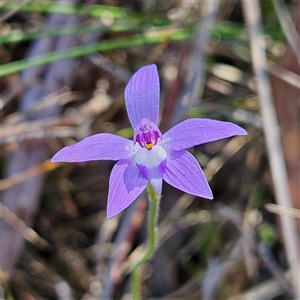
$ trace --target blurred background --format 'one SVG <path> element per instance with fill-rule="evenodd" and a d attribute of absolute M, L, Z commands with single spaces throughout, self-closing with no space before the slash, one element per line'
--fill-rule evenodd
<path fill-rule="evenodd" d="M 300 1 L 269 0 L 265 1 L 106 0 L 100 1 L 2 0 L 1 4 L 0 87 L 1 127 L 1 188 L 0 227 L 1 299 L 63 299 L 131 299 L 129 269 L 147 239 L 147 198 L 144 194 L 122 213 L 111 219 L 106 219 L 106 210 L 109 175 L 114 163 L 104 161 L 75 164 L 51 164 L 50 159 L 57 151 L 95 133 L 108 131 L 131 139 L 132 133 L 124 104 L 124 89 L 133 72 L 147 64 L 156 63 L 160 74 L 161 92 L 161 115 L 160 126 L 163 132 L 187 117 L 202 117 L 234 122 L 248 131 L 248 136 L 241 136 L 195 147 L 191 150 L 203 168 L 214 194 L 214 200 L 210 201 L 185 194 L 164 183 L 159 222 L 159 241 L 156 255 L 143 268 L 143 298 L 148 299 L 298 299 L 299 271 L 297 264 L 299 249 L 299 134 L 298 130 L 300 39 Z"/>

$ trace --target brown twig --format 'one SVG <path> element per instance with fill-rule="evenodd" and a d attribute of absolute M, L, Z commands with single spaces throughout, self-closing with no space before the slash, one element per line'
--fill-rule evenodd
<path fill-rule="evenodd" d="M 12 16 L 16 13 L 25 5 L 31 0 L 24 0 L 20 2 L 16 8 L 8 12 L 3 16 L 0 19 L 0 23 L 4 22 L 6 20 Z"/>
<path fill-rule="evenodd" d="M 257 87 L 261 108 L 262 122 L 265 133 L 266 143 L 273 180 L 276 200 L 278 204 L 291 209 L 292 204 L 288 182 L 287 173 L 280 141 L 280 134 L 273 102 L 269 78 L 267 74 L 267 64 L 265 55 L 265 45 L 263 37 L 261 33 L 261 15 L 258 1 L 251 1 L 243 0 L 243 6 L 244 16 L 249 30 L 250 38 L 252 60 L 253 66 L 257 81 Z M 287 216 L 281 215 L 282 226 L 284 233 L 283 237 L 286 254 L 291 269 L 294 292 L 294 296 L 298 298 L 299 294 L 298 288 L 299 268 L 298 255 L 299 251 L 298 246 L 298 238 L 295 220 Z"/>
<path fill-rule="evenodd" d="M 211 28 L 215 21 L 219 7 L 220 1 L 209 1 L 207 2 L 202 2 L 202 4 L 206 10 L 206 14 L 198 23 L 197 31 L 198 35 L 195 44 L 194 51 L 191 58 L 188 73 L 188 78 L 187 83 L 180 95 L 170 125 L 172 126 L 176 124 L 182 120 L 186 116 L 188 112 L 197 102 L 201 97 L 203 93 L 205 80 L 205 67 L 204 69 L 205 61 L 205 56 L 206 46 L 209 40 Z"/>
<path fill-rule="evenodd" d="M 278 19 L 282 29 L 290 45 L 293 50 L 294 54 L 297 58 L 299 65 L 300 63 L 300 51 L 299 53 L 300 45 L 300 38 L 298 33 L 293 23 L 293 21 L 285 5 L 284 6 L 284 1 L 272 0 Z"/>
<path fill-rule="evenodd" d="M 24 115 L 24 121 L 41 119 L 57 115 L 60 107 L 56 105 L 34 112 L 30 110 L 42 99 L 50 94 L 57 94 L 62 87 L 71 85 L 74 79 L 74 60 L 71 59 L 35 68 L 29 68 L 22 73 L 22 80 L 24 85 L 29 85 L 20 101 L 20 109 Z M 39 175 L 25 180 L 4 191 L 3 196 L 3 204 L 7 206 L 9 210 L 16 214 L 29 227 L 32 225 L 39 207 L 40 195 L 42 191 L 44 178 L 44 173 Z M 20 143 L 7 162 L 7 176 L 12 176 L 39 164 L 45 161 L 48 157 L 48 150 L 44 141 L 37 141 L 29 143 Z M 3 270 L 10 275 L 14 267 L 23 248 L 24 242 L 24 238 L 22 234 L 14 229 L 11 225 L 3 220 L 1 220 L 1 240 L 0 263 Z M 56 50 L 66 49 L 73 46 L 78 42 L 74 35 L 55 38 L 48 37 L 40 39 L 35 42 L 30 49 L 28 56 L 33 57 L 37 55 Z M 53 14 L 48 17 L 47 26 L 51 27 L 60 24 L 68 24 L 71 26 L 80 22 L 78 16 L 72 15 L 66 16 L 58 14 Z M 71 2 L 76 2 L 76 0 L 68 0 Z"/>
<path fill-rule="evenodd" d="M 27 226 L 25 222 L 19 218 L 16 214 L 9 210 L 6 206 L 1 203 L 0 204 L 0 218 L 2 218 L 8 223 L 16 230 L 22 234 L 26 240 L 33 244 L 38 248 L 42 249 L 43 250 L 49 250 L 52 246 L 44 239 L 37 234 L 37 232 Z"/>
<path fill-rule="evenodd" d="M 275 279 L 271 279 L 260 283 L 250 288 L 243 293 L 238 294 L 231 297 L 227 300 L 241 300 L 254 299 L 267 300 L 271 300 L 283 294 L 284 294 L 284 290 L 282 286 L 278 284 L 277 280 Z"/>
<path fill-rule="evenodd" d="M 147 202 L 144 194 L 142 194 L 125 212 L 122 220 L 120 225 L 120 229 L 117 234 L 110 260 L 107 266 L 103 276 L 103 290 L 101 294 L 101 299 L 111 299 L 113 296 L 114 287 L 118 284 L 124 274 L 127 273 L 128 269 L 124 267 L 124 261 L 126 261 L 128 255 L 134 243 L 136 234 L 142 225 L 144 220 L 145 212 L 147 208 Z"/>
<path fill-rule="evenodd" d="M 300 220 L 300 211 L 299 209 L 283 207 L 284 206 L 274 204 L 272 203 L 267 203 L 265 206 L 266 209 L 271 212 L 277 214 L 282 214 L 291 217 L 295 218 L 299 218 Z"/>

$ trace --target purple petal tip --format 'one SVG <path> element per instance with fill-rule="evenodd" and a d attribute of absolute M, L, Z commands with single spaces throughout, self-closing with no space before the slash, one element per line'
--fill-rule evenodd
<path fill-rule="evenodd" d="M 136 126 L 141 119 L 146 118 L 156 124 L 158 123 L 159 111 L 159 101 L 160 93 L 159 78 L 157 68 L 155 64 L 153 64 L 141 68 L 132 76 L 125 89 L 125 102 L 128 114 L 129 119 L 133 128 Z"/>

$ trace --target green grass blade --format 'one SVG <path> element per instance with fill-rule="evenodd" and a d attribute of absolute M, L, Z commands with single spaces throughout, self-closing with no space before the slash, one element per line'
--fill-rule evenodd
<path fill-rule="evenodd" d="M 114 32 L 120 32 L 136 30 L 141 30 L 141 24 L 133 24 L 126 21 L 119 21 L 121 22 L 116 21 L 112 26 L 106 26 L 102 24 L 82 25 L 69 27 L 63 26 L 58 26 L 53 28 L 47 29 L 38 30 L 34 32 L 19 30 L 13 30 L 6 35 L 1 37 L 1 43 L 3 44 L 21 42 L 29 40 L 35 39 L 52 36 L 57 36 L 70 35 L 74 34 L 78 35 L 86 33 L 92 33 L 98 31 L 102 33 L 109 31 Z"/>
<path fill-rule="evenodd" d="M 47 13 L 74 14 L 83 15 L 87 15 L 95 17 L 104 17 L 111 16 L 115 18 L 123 18 L 127 15 L 125 10 L 119 7 L 109 6 L 94 4 L 92 5 L 76 4 L 60 2 L 50 2 L 38 1 L 34 1 L 26 4 L 19 9 L 22 11 L 38 12 Z M 2 5 L 1 10 L 13 10 L 18 8 L 18 3 L 10 0 Z"/>
<path fill-rule="evenodd" d="M 66 50 L 54 52 L 40 56 L 20 60 L 5 64 L 0 67 L 0 77 L 8 75 L 12 73 L 21 71 L 31 67 L 34 67 L 64 59 L 72 58 L 90 54 L 97 52 L 101 52 L 123 48 L 163 42 L 169 40 L 183 40 L 191 38 L 193 33 L 192 29 L 188 28 L 189 29 L 172 29 L 144 34 L 139 34 L 128 37 L 118 38 L 111 40 L 105 40 L 98 43 L 93 43 L 85 45 L 74 47 Z"/>

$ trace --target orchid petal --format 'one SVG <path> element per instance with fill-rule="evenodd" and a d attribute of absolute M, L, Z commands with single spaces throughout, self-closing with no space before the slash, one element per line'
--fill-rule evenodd
<path fill-rule="evenodd" d="M 209 199 L 213 199 L 212 192 L 210 188 L 203 172 L 196 159 L 187 151 L 183 150 L 184 151 L 175 151 L 170 153 L 168 157 L 167 162 L 166 169 L 163 178 L 166 182 L 175 187 L 183 191 L 193 195 Z"/>
<path fill-rule="evenodd" d="M 133 143 L 132 141 L 119 136 L 107 133 L 101 133 L 90 136 L 79 142 L 70 146 L 65 147 L 55 154 L 51 161 L 54 162 L 81 162 L 99 160 L 113 160 L 126 159 L 132 156 L 130 149 L 134 147 Z"/>
<path fill-rule="evenodd" d="M 111 218 L 126 208 L 142 193 L 145 188 L 147 184 L 147 180 L 142 174 L 138 168 L 135 163 L 130 160 L 120 160 L 113 168 L 110 176 L 109 185 L 108 201 L 107 210 L 107 217 Z"/>
<path fill-rule="evenodd" d="M 201 144 L 214 141 L 225 138 L 237 135 L 247 135 L 247 132 L 242 128 L 235 124 L 228 122 L 221 121 L 202 118 L 195 118 L 186 120 L 176 125 L 169 130 L 164 134 L 162 138 L 168 151 L 176 151 L 185 149 Z"/>
<path fill-rule="evenodd" d="M 132 127 L 135 128 L 139 121 L 144 118 L 148 119 L 154 123 L 158 125 L 159 109 L 159 102 L 160 90 L 158 73 L 156 65 L 152 64 L 152 65 L 147 66 L 140 69 L 132 76 L 126 87 L 125 92 L 125 100 L 127 111 Z"/>

